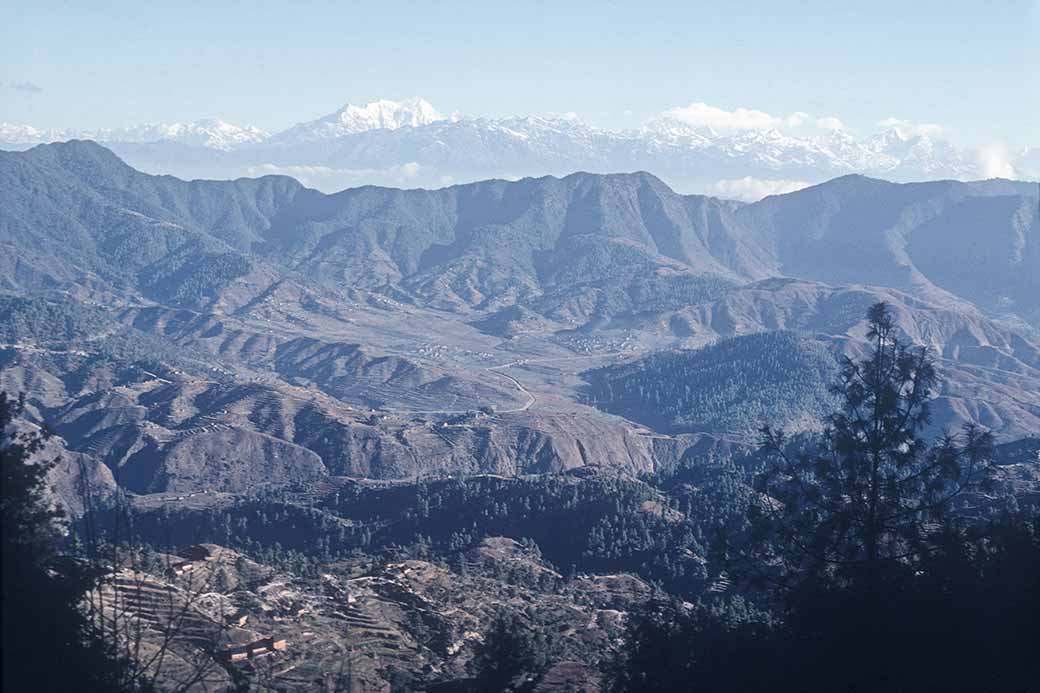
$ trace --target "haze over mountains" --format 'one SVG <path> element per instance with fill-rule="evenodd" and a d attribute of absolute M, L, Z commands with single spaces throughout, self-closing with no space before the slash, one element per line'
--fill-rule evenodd
<path fill-rule="evenodd" d="M 401 187 L 440 187 L 453 183 L 548 174 L 563 175 L 579 170 L 603 173 L 638 170 L 652 171 L 676 190 L 755 200 L 769 193 L 786 192 L 850 172 L 903 181 L 947 178 L 965 180 L 1006 174 L 1007 169 L 1026 179 L 1040 177 L 1036 148 L 1014 153 L 1008 163 L 995 162 L 940 139 L 935 128 L 892 122 L 877 134 L 855 137 L 836 122 L 806 134 L 771 121 L 736 130 L 713 129 L 704 123 L 691 124 L 682 108 L 670 110 L 634 129 L 614 130 L 593 127 L 574 115 L 479 118 L 443 114 L 422 98 L 397 101 L 380 100 L 361 106 L 348 105 L 325 116 L 273 133 L 216 119 L 91 132 L 42 130 L 26 125 L 0 124 L 0 146 L 14 150 L 42 142 L 81 138 L 101 141 L 135 167 L 153 173 L 166 173 L 185 178 L 233 178 L 283 172 L 328 193 L 349 186 L 371 184 Z"/>
<path fill-rule="evenodd" d="M 492 180 L 428 191 L 365 187 L 327 195 L 286 177 L 192 182 L 141 173 L 95 142 L 73 141 L 0 154 L 0 286 L 4 290 L 3 389 L 27 392 L 37 418 L 52 423 L 71 459 L 92 462 L 81 469 L 138 493 L 283 487 L 342 476 L 400 479 L 429 473 L 551 471 L 590 465 L 634 471 L 668 468 L 691 455 L 746 447 L 766 411 L 796 431 L 818 425 L 833 359 L 863 349 L 865 309 L 878 299 L 892 303 L 902 334 L 937 353 L 945 381 L 935 403 L 932 434 L 966 421 L 983 423 L 1007 441 L 1040 431 L 1040 228 L 1037 184 L 1001 180 L 902 184 L 852 175 L 752 204 L 679 194 L 649 173 Z M 784 369 L 756 395 L 736 375 Z M 674 373 L 685 369 L 691 389 L 674 389 Z M 716 394 L 709 398 L 692 385 L 699 381 Z M 729 369 L 712 373 L 720 354 Z"/>

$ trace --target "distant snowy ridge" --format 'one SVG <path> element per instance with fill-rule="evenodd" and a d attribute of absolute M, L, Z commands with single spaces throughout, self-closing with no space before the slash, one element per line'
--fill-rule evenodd
<path fill-rule="evenodd" d="M 271 134 L 255 126 L 240 126 L 217 119 L 206 119 L 192 122 L 146 125 L 116 130 L 100 130 L 92 139 L 111 142 L 128 142 L 141 143 L 161 141 L 169 141 L 227 151 L 246 145 L 257 144 L 268 140 Z"/>
<path fill-rule="evenodd" d="M 266 141 L 271 135 L 265 131 L 253 126 L 240 126 L 217 119 L 205 119 L 197 121 L 184 123 L 177 122 L 140 125 L 127 128 L 94 130 L 44 130 L 29 126 L 0 123 L 0 142 L 26 145 L 73 139 L 89 139 L 107 143 L 135 143 L 172 142 L 218 150 L 229 151 L 245 145 L 257 144 Z"/>
<path fill-rule="evenodd" d="M 494 177 L 515 178 L 576 171 L 605 172 L 647 170 L 659 175 L 678 190 L 729 195 L 741 199 L 756 199 L 765 191 L 786 191 L 848 173 L 861 173 L 899 181 L 1001 177 L 1040 178 L 1040 150 L 1033 148 L 1017 152 L 964 150 L 938 137 L 941 128 L 892 119 L 880 123 L 884 131 L 864 136 L 852 135 L 837 118 L 823 118 L 816 129 L 797 128 L 807 114 L 793 114 L 784 120 L 756 111 L 737 113 L 749 126 L 729 129 L 701 116 L 732 115 L 701 104 L 668 110 L 638 128 L 616 130 L 594 127 L 573 114 L 492 118 L 446 116 L 422 97 L 398 101 L 378 100 L 359 106 L 348 104 L 326 115 L 273 134 L 252 126 L 241 126 L 215 119 L 97 131 L 45 130 L 23 125 L 0 124 L 0 148 L 22 148 L 37 143 L 80 138 L 100 141 L 143 170 L 189 177 L 223 178 L 283 172 L 326 191 L 363 184 L 433 187 Z"/>
<path fill-rule="evenodd" d="M 28 125 L 24 125 L 0 122 L 0 143 L 13 144 L 35 144 L 66 140 L 75 137 L 75 133 L 69 130 L 41 129 Z"/>

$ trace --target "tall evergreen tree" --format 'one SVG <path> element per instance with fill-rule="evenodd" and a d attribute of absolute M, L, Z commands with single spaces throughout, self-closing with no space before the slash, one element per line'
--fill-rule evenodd
<path fill-rule="evenodd" d="M 929 404 L 939 383 L 934 361 L 927 349 L 909 346 L 898 338 L 891 310 L 884 302 L 871 306 L 867 315 L 872 352 L 862 361 L 845 358 L 835 390 L 842 407 L 828 418 L 821 439 L 809 449 L 793 453 L 784 432 L 767 427 L 762 430 L 762 445 L 768 459 L 767 470 L 758 480 L 766 501 L 756 506 L 756 525 L 770 541 L 762 545 L 781 551 L 783 564 L 796 576 L 838 577 L 860 581 L 868 588 L 875 587 L 889 569 L 912 564 L 935 546 L 934 537 L 948 518 L 955 499 L 981 480 L 992 451 L 992 435 L 968 424 L 959 435 L 945 435 L 930 444 L 921 435 L 930 418 Z"/>
<path fill-rule="evenodd" d="M 54 463 L 30 459 L 44 446 L 44 435 L 15 432 L 15 421 L 23 408 L 23 400 L 13 400 L 0 391 L 0 473 L 2 477 L 2 571 L 3 691 L 16 691 L 120 691 L 126 667 L 95 632 L 79 608 L 79 601 L 91 584 L 89 572 L 77 563 L 63 558 L 54 551 L 58 538 L 54 523 L 62 516 L 61 511 L 50 508 L 45 497 L 47 474 Z"/>
<path fill-rule="evenodd" d="M 826 430 L 812 443 L 789 440 L 780 430 L 763 429 L 763 449 L 769 463 L 760 478 L 749 558 L 763 576 L 777 580 L 776 600 L 767 600 L 774 617 L 729 618 L 709 593 L 697 609 L 649 610 L 630 619 L 625 644 L 606 668 L 610 691 L 770 691 L 781 690 L 892 693 L 899 691 L 1032 691 L 1039 674 L 1036 656 L 1038 580 L 1040 573 L 1040 522 L 1034 514 L 1008 515 L 992 523 L 959 511 L 955 503 L 985 477 L 993 437 L 969 425 L 959 436 L 944 436 L 929 444 L 924 437 L 929 405 L 939 381 L 928 351 L 910 347 L 897 340 L 895 322 L 887 305 L 877 304 L 867 313 L 872 350 L 862 361 L 846 360 L 834 389 L 842 407 L 827 419 Z"/>

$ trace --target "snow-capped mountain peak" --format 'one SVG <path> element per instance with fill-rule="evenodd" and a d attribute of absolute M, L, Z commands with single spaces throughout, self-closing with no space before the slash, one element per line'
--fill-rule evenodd
<path fill-rule="evenodd" d="M 405 127 L 419 127 L 448 119 L 420 96 L 402 101 L 380 100 L 370 102 L 362 106 L 348 104 L 337 111 L 310 122 L 301 123 L 277 135 L 275 139 L 280 144 L 293 144 L 331 139 L 373 130 L 395 130 Z"/>
<path fill-rule="evenodd" d="M 666 113 L 646 123 L 641 130 L 643 134 L 652 137 L 662 137 L 672 139 L 678 138 L 710 141 L 719 138 L 719 133 L 707 125 L 695 126 L 681 119 L 675 118 Z"/>
<path fill-rule="evenodd" d="M 384 129 L 393 130 L 402 127 L 417 127 L 445 119 L 427 100 L 417 97 L 403 101 L 379 100 L 371 102 L 363 106 L 355 106 L 348 104 L 334 114 L 324 117 L 319 122 L 336 122 L 346 131 L 350 133 L 365 131 L 371 129 Z"/>

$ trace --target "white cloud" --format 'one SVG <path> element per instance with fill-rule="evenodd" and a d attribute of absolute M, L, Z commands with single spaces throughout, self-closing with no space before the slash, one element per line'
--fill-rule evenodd
<path fill-rule="evenodd" d="M 702 102 L 695 102 L 687 106 L 668 109 L 662 114 L 667 118 L 679 121 L 695 127 L 708 127 L 718 130 L 758 130 L 774 128 L 782 124 L 783 120 L 762 111 L 752 109 L 740 108 L 730 111 L 711 106 Z"/>
<path fill-rule="evenodd" d="M 944 129 L 941 125 L 933 123 L 918 123 L 903 119 L 895 118 L 887 118 L 878 122 L 877 125 L 886 129 L 895 129 L 902 137 L 918 136 L 933 137 L 941 135 Z"/>
<path fill-rule="evenodd" d="M 979 147 L 976 152 L 977 160 L 981 175 L 985 178 L 1006 178 L 1010 179 L 1015 177 L 1015 169 L 1012 163 L 1006 146 L 1002 143 L 996 142 Z"/>
<path fill-rule="evenodd" d="M 796 111 L 784 116 L 778 116 L 760 110 L 740 107 L 733 110 L 722 109 L 702 102 L 694 102 L 687 106 L 671 108 L 660 114 L 663 118 L 680 122 L 693 127 L 708 127 L 716 131 L 727 132 L 747 130 L 763 130 L 785 128 L 796 129 L 811 122 L 811 115 L 803 111 Z"/>
<path fill-rule="evenodd" d="M 846 130 L 846 127 L 842 121 L 835 116 L 828 116 L 817 119 L 816 126 L 821 129 L 831 131 Z"/>
<path fill-rule="evenodd" d="M 799 111 L 790 114 L 785 118 L 784 123 L 787 127 L 797 128 L 803 125 L 810 117 L 808 113 Z"/>
<path fill-rule="evenodd" d="M 264 164 L 247 167 L 246 172 L 247 176 L 284 175 L 295 178 L 305 185 L 326 192 L 335 192 L 345 188 L 363 185 L 379 185 L 395 187 L 414 185 L 422 172 L 421 166 L 414 161 L 397 166 L 369 169 L 345 169 L 314 165 L 297 165 L 281 166 L 273 164 Z"/>
<path fill-rule="evenodd" d="M 1019 153 L 1014 162 L 1015 171 L 1018 176 L 1027 178 L 1031 180 L 1036 180 L 1040 179 L 1040 147 L 1027 148 Z"/>
<path fill-rule="evenodd" d="M 737 179 L 726 179 L 720 180 L 710 185 L 705 192 L 713 196 L 749 202 L 757 201 L 767 196 L 771 195 L 788 193 L 808 187 L 813 184 L 804 181 L 773 179 L 757 179 L 749 176 Z"/>

